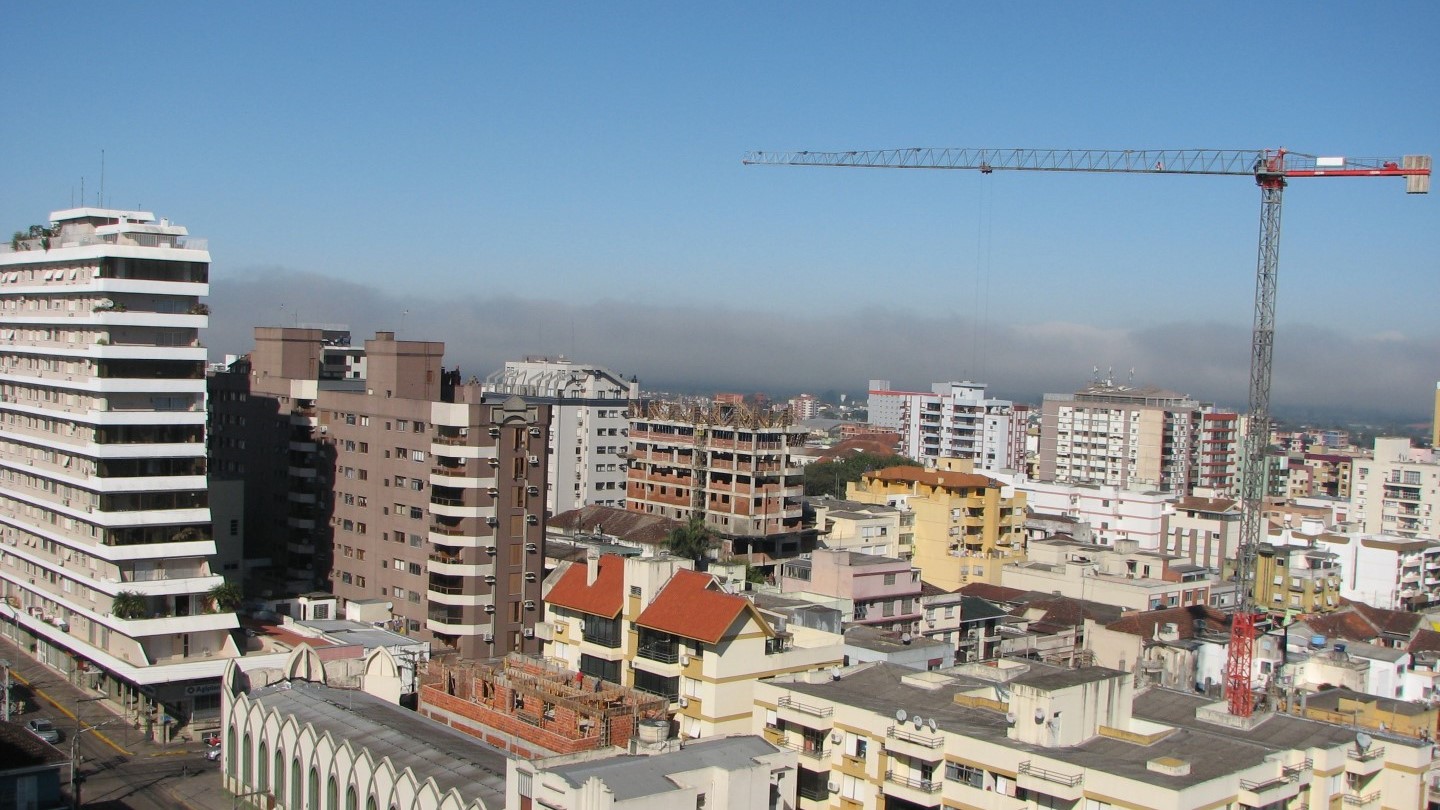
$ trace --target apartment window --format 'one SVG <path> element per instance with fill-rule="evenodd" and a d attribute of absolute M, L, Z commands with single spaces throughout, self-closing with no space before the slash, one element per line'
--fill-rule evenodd
<path fill-rule="evenodd" d="M 396 430 L 401 431 L 407 431 L 409 428 L 409 424 L 408 420 L 397 420 L 395 424 L 396 424 Z"/>
<path fill-rule="evenodd" d="M 982 789 L 984 781 L 984 771 L 969 765 L 947 761 L 945 765 L 945 778 L 950 781 L 958 782 L 968 785 L 973 788 Z"/>
<path fill-rule="evenodd" d="M 422 450 L 412 450 L 411 460 L 417 462 L 424 462 L 426 459 L 426 453 Z"/>
<path fill-rule="evenodd" d="M 370 422 L 370 418 L 367 416 L 359 416 L 359 426 L 369 426 Z"/>
<path fill-rule="evenodd" d="M 402 572 L 406 570 L 406 563 L 403 559 L 399 558 L 394 558 L 393 564 L 393 568 L 398 571 Z"/>
<path fill-rule="evenodd" d="M 896 584 L 896 574 L 892 573 L 889 573 L 884 575 L 883 581 L 884 585 L 892 585 Z"/>
<path fill-rule="evenodd" d="M 360 575 L 356 575 L 354 579 L 356 587 L 364 588 L 366 585 L 366 578 Z"/>
<path fill-rule="evenodd" d="M 412 519 L 419 519 L 423 518 L 423 511 L 421 508 L 412 506 L 410 509 L 409 514 Z"/>
<path fill-rule="evenodd" d="M 422 571 L 420 564 L 413 562 L 408 563 L 407 571 L 410 575 L 420 575 Z"/>
<path fill-rule="evenodd" d="M 395 587 L 393 590 L 393 595 L 397 598 L 404 598 L 406 594 L 405 588 L 399 587 Z"/>
<path fill-rule="evenodd" d="M 408 477 L 396 475 L 394 479 L 394 486 L 398 488 L 404 488 L 408 486 Z"/>
<path fill-rule="evenodd" d="M 392 538 L 394 542 L 401 543 L 405 542 L 405 532 L 401 531 L 393 531 L 392 534 Z"/>
<path fill-rule="evenodd" d="M 366 524 L 362 522 L 356 522 L 356 533 L 362 535 L 366 534 L 367 528 Z"/>
<path fill-rule="evenodd" d="M 892 601 L 887 601 L 883 603 L 882 612 L 882 616 L 887 617 L 895 616 L 895 603 Z"/>
<path fill-rule="evenodd" d="M 363 548 L 356 548 L 356 558 L 361 561 L 365 560 L 366 552 Z"/>
<path fill-rule="evenodd" d="M 409 546 L 418 548 L 422 546 L 424 538 L 417 534 L 409 534 Z"/>

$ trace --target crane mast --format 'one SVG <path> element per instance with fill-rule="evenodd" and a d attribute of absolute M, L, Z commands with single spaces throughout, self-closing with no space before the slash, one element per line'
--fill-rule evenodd
<path fill-rule="evenodd" d="M 1260 228 L 1255 287 L 1247 424 L 1243 439 L 1240 476 L 1241 528 L 1236 580 L 1240 605 L 1233 615 L 1225 675 L 1227 706 L 1233 716 L 1250 717 L 1254 710 L 1252 662 L 1257 620 L 1254 583 L 1258 547 L 1265 539 L 1263 512 L 1265 495 L 1266 457 L 1270 432 L 1270 401 L 1282 201 L 1288 179 L 1306 177 L 1405 177 L 1407 194 L 1429 193 L 1431 156 L 1409 155 L 1399 159 L 1322 157 L 1279 150 L 1107 150 L 913 148 L 838 152 L 749 152 L 742 161 L 745 165 L 779 165 L 872 168 L 977 170 L 986 174 L 996 171 L 1027 171 L 1252 176 L 1261 191 Z"/>

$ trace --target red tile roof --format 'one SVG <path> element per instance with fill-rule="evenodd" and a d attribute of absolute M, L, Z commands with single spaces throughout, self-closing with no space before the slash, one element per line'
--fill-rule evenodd
<path fill-rule="evenodd" d="M 914 483 L 950 489 L 973 488 L 984 488 L 992 486 L 999 486 L 999 482 L 983 475 L 942 470 L 929 470 L 916 466 L 896 466 L 865 474 L 866 478 L 875 480 Z"/>
<path fill-rule="evenodd" d="M 1440 632 L 1428 629 L 1420 629 L 1412 640 L 1407 651 L 1412 655 L 1422 652 L 1440 652 Z"/>
<path fill-rule="evenodd" d="M 1178 638 L 1187 640 L 1196 636 L 1196 622 L 1203 619 L 1208 630 L 1228 630 L 1230 619 L 1228 615 L 1207 606 L 1191 605 L 1136 613 L 1109 624 L 1106 629 L 1153 639 L 1157 633 L 1157 628 L 1172 623 L 1176 625 Z"/>
<path fill-rule="evenodd" d="M 590 505 L 580 508 L 563 512 L 548 519 L 547 526 L 573 533 L 601 532 L 627 541 L 644 545 L 657 546 L 666 544 L 671 529 L 682 526 L 681 522 L 659 516 L 599 505 Z"/>
<path fill-rule="evenodd" d="M 976 597 L 995 602 L 1011 603 L 1018 600 L 1028 591 L 982 582 L 975 582 L 963 586 L 957 591 L 966 596 Z"/>
<path fill-rule="evenodd" d="M 598 561 L 598 572 L 593 585 L 588 584 L 588 562 L 573 563 L 554 584 L 545 596 L 545 601 L 557 606 L 606 618 L 615 618 L 622 610 L 624 591 L 624 559 L 618 555 L 608 554 L 600 557 Z"/>
<path fill-rule="evenodd" d="M 769 627 L 749 600 L 720 590 L 719 582 L 711 575 L 686 569 L 677 571 L 646 608 L 635 620 L 636 625 L 712 644 L 720 641 L 742 613 L 749 611 L 769 634 Z"/>

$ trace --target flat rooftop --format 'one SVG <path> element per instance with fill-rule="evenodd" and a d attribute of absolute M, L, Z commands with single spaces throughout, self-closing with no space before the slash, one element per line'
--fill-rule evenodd
<path fill-rule="evenodd" d="M 615 802 L 673 792 L 681 789 L 670 775 L 712 768 L 733 771 L 749 768 L 758 757 L 779 752 L 778 748 L 760 737 L 751 735 L 718 738 L 689 743 L 679 750 L 650 755 L 621 755 L 546 768 L 548 772 L 561 776 L 573 787 L 579 788 L 592 778 L 598 778 L 612 793 Z"/>
<path fill-rule="evenodd" d="M 343 690 L 302 681 L 288 681 L 250 691 L 249 698 L 263 706 L 294 717 L 299 724 L 310 724 L 320 733 L 328 732 L 338 742 L 347 740 L 369 749 L 374 757 L 388 757 L 398 770 L 409 767 L 420 781 L 432 777 L 441 793 L 454 789 L 466 801 L 479 797 L 488 807 L 505 807 L 506 754 L 490 745 L 359 690 Z"/>
<path fill-rule="evenodd" d="M 888 718 L 898 707 L 934 720 L 942 730 L 1069 764 L 1077 771 L 1089 769 L 1179 790 L 1258 766 L 1276 750 L 1340 746 L 1354 741 L 1354 730 L 1296 717 L 1275 715 L 1249 730 L 1227 728 L 1196 720 L 1196 710 L 1214 702 L 1203 697 L 1173 690 L 1152 689 L 1134 698 L 1133 716 L 1176 728 L 1174 732 L 1146 746 L 1106 737 L 1096 737 L 1071 748 L 1050 748 L 1022 743 L 1009 738 L 1007 721 L 1001 712 L 955 704 L 954 695 L 984 683 L 970 678 L 957 678 L 955 685 L 933 690 L 913 686 L 901 680 L 914 672 L 892 664 L 871 664 L 846 672 L 841 679 L 814 683 L 767 681 L 776 687 L 820 699 L 861 708 Z M 1190 763 L 1191 771 L 1185 775 L 1168 775 L 1147 769 L 1147 761 L 1166 756 Z M 1040 668 L 1016 680 L 1037 685 L 1085 675 L 1056 675 L 1053 668 Z M 1417 745 L 1419 741 L 1400 739 L 1395 744 Z"/>

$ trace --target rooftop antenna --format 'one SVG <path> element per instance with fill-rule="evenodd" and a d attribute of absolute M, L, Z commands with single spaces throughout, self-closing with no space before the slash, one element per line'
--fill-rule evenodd
<path fill-rule="evenodd" d="M 105 151 L 102 147 L 101 154 L 101 172 L 99 198 L 100 205 L 98 207 L 104 207 L 105 177 Z"/>
<path fill-rule="evenodd" d="M 408 316 L 410 309 L 405 309 L 402 313 L 401 326 L 400 330 L 402 334 L 404 333 L 406 320 Z"/>
<path fill-rule="evenodd" d="M 1132 366 L 1129 370 L 1127 381 L 1127 385 L 1133 386 L 1133 383 L 1136 369 Z"/>

